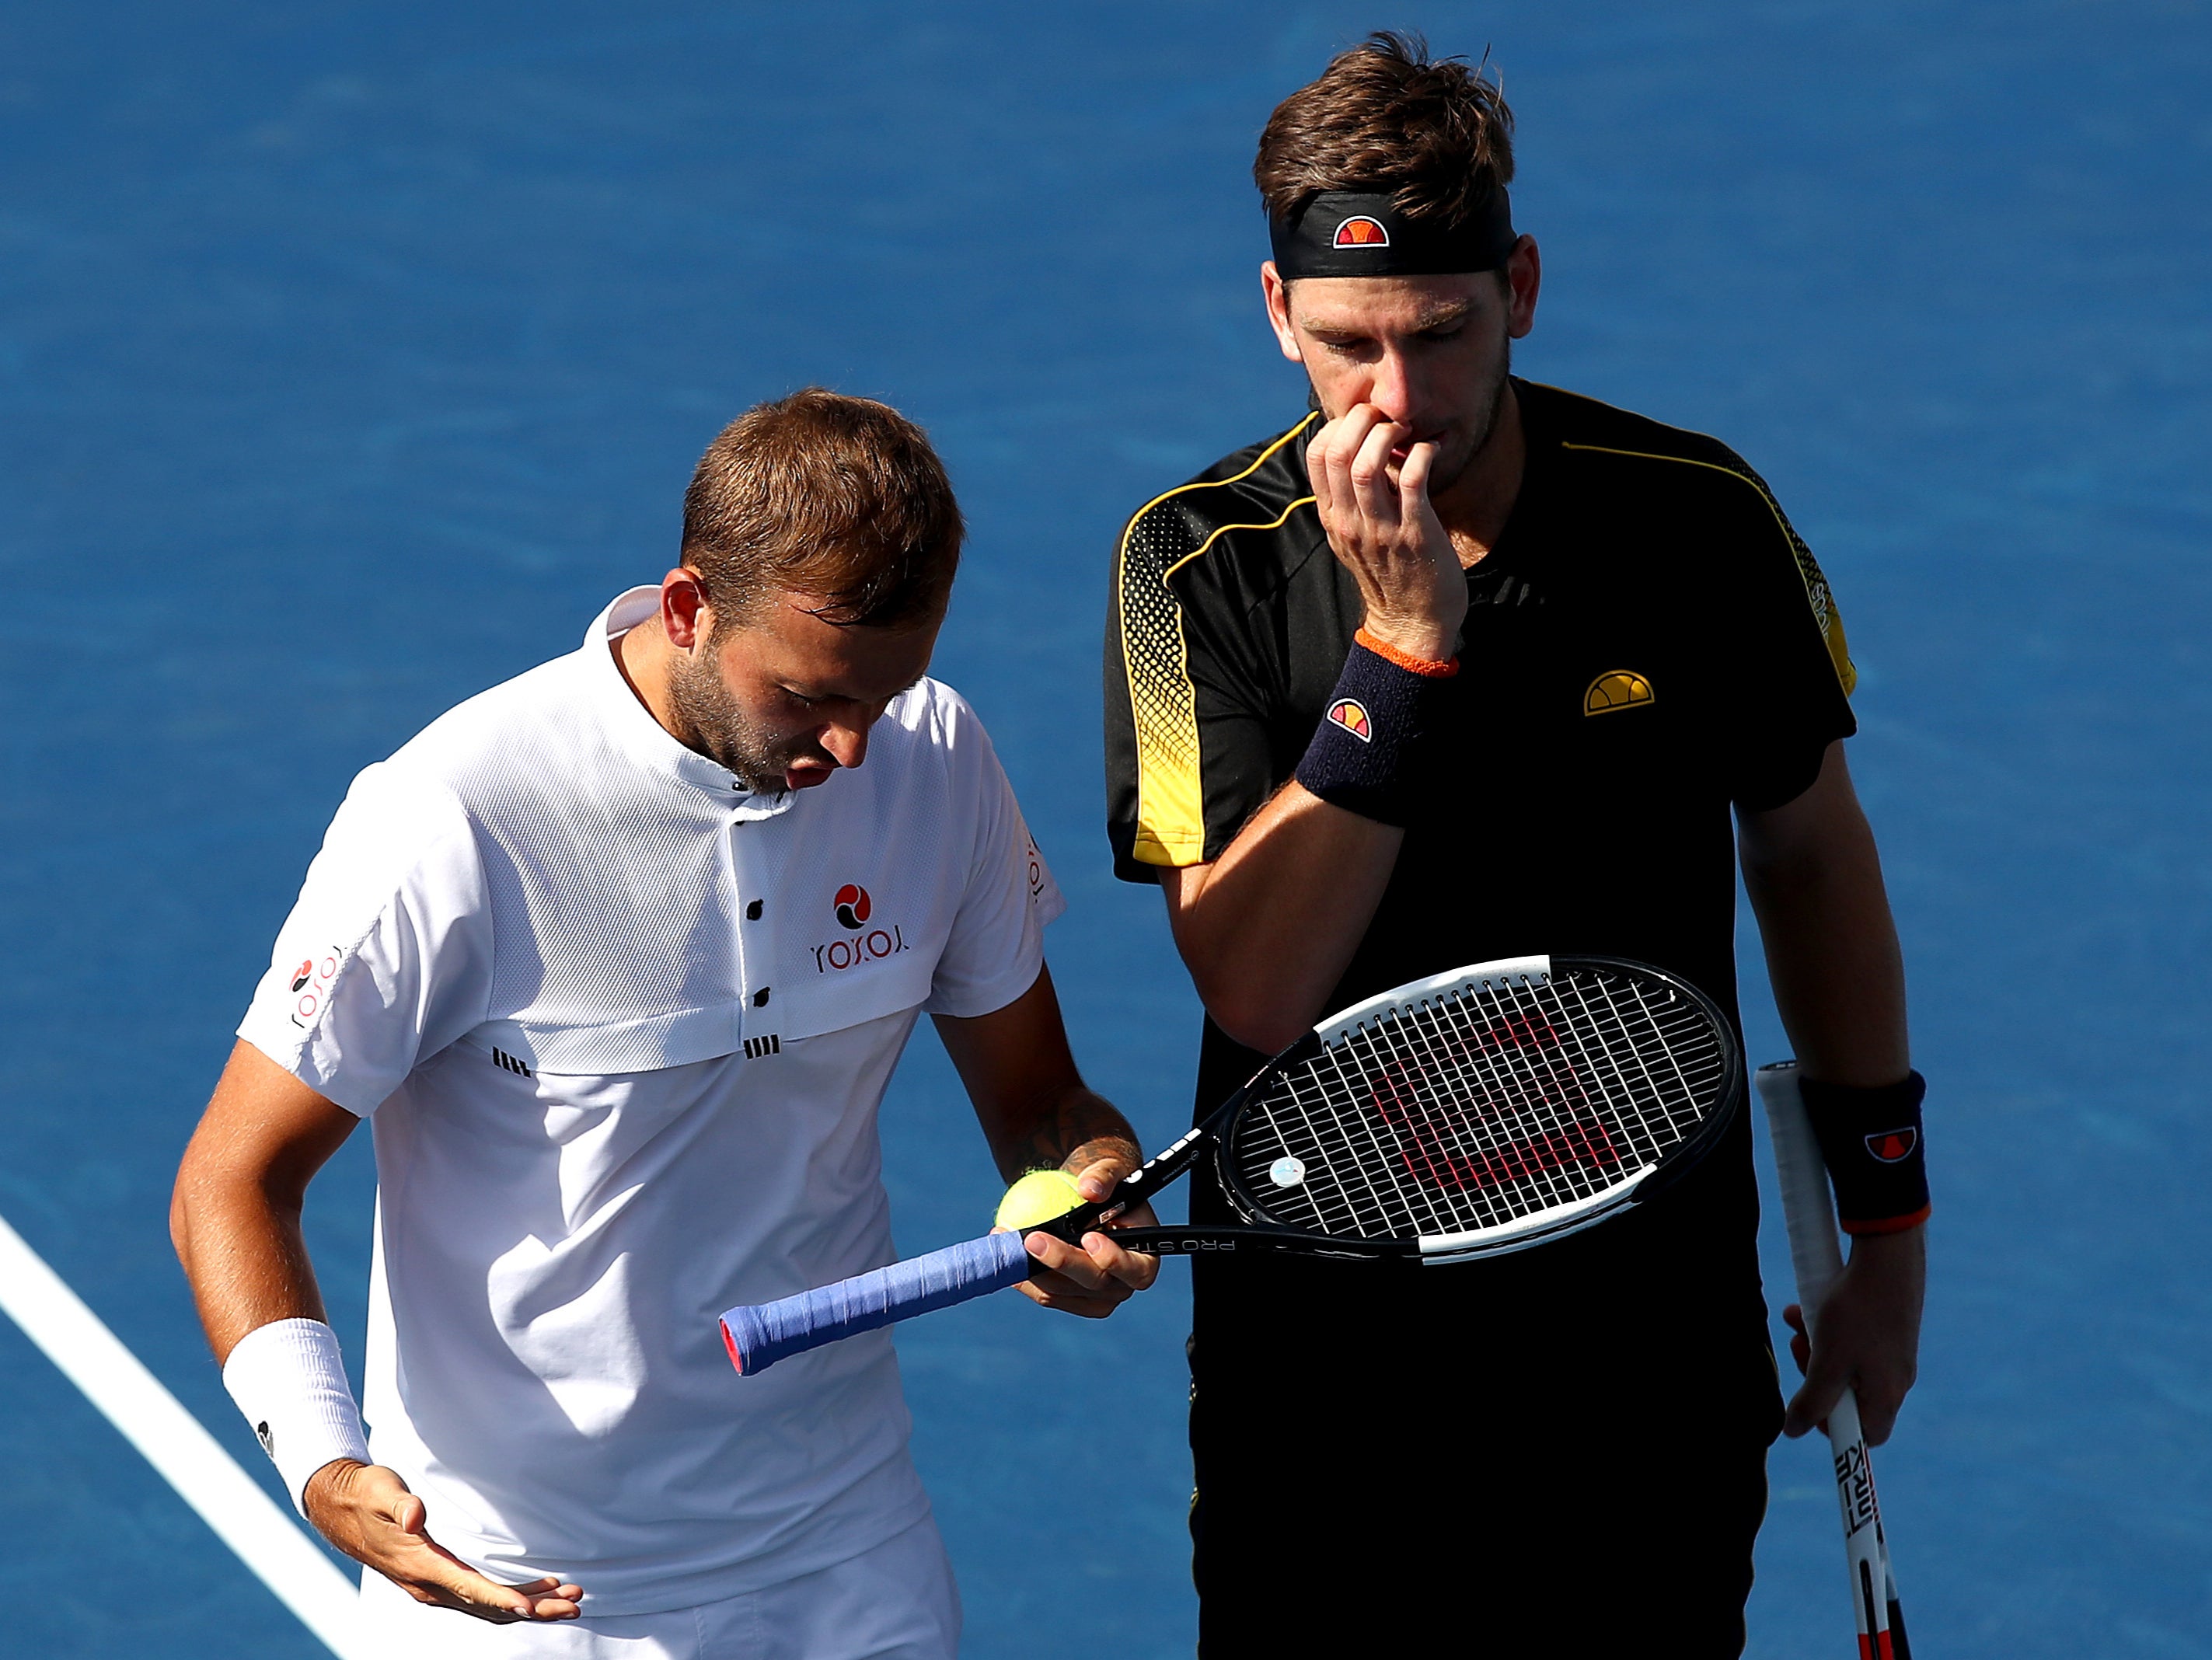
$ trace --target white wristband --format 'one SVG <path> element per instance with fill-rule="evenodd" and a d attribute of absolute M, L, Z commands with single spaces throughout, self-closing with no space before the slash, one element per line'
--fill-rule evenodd
<path fill-rule="evenodd" d="M 370 1462 L 359 1414 L 346 1377 L 337 1339 L 326 1323 L 292 1317 L 256 1328 L 234 1347 L 222 1370 L 223 1383 L 279 1471 L 288 1494 L 304 1517 L 303 1493 L 309 1479 L 324 1466 L 338 1458 Z"/>

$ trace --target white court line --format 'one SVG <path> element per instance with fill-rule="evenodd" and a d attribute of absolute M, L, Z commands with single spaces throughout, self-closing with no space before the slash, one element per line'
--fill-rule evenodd
<path fill-rule="evenodd" d="M 4 1311 L 147 1459 L 248 1567 L 340 1660 L 368 1660 L 355 1635 L 359 1591 L 303 1529 L 236 1463 L 204 1427 L 3 1219 L 0 1219 L 0 1310 Z"/>

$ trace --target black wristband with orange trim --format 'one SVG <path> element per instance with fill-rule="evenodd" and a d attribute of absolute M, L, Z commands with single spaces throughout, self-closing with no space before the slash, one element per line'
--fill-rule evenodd
<path fill-rule="evenodd" d="M 1926 1080 L 1916 1071 L 1897 1084 L 1874 1087 L 1847 1086 L 1800 1078 L 1801 1095 L 1835 1190 L 1839 1222 L 1844 1231 L 1855 1236 L 1903 1231 L 1926 1219 L 1931 1209 L 1925 1168 L 1922 1109 Z"/>
<path fill-rule="evenodd" d="M 1294 775 L 1300 785 L 1319 799 L 1383 824 L 1402 828 L 1409 822 L 1423 776 L 1419 754 L 1437 698 L 1457 671 L 1456 660 L 1432 663 L 1409 656 L 1367 636 L 1364 629 L 1356 636 L 1334 692 Z"/>

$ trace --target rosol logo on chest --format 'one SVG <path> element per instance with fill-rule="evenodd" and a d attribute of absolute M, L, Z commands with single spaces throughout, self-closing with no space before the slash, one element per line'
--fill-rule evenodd
<path fill-rule="evenodd" d="M 850 932 L 850 937 L 830 940 L 812 947 L 817 974 L 844 970 L 876 959 L 894 955 L 909 949 L 898 924 L 871 926 L 875 906 L 866 889 L 850 882 L 838 888 L 833 897 L 831 909 L 837 922 Z"/>

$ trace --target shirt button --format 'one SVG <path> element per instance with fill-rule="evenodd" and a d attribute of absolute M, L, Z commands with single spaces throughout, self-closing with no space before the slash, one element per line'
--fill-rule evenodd
<path fill-rule="evenodd" d="M 747 905 L 745 912 L 746 920 L 757 921 L 762 917 L 763 909 L 763 902 L 757 898 Z"/>
<path fill-rule="evenodd" d="M 763 1006 L 769 1002 L 770 996 L 770 988 L 764 987 L 755 993 L 752 1001 L 755 1006 Z"/>

